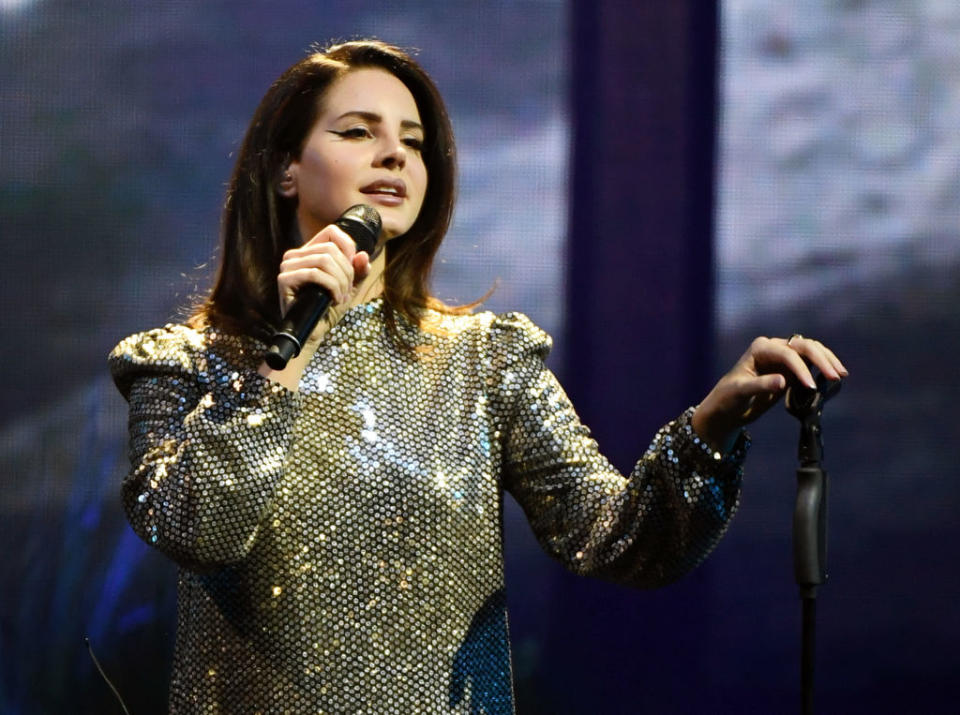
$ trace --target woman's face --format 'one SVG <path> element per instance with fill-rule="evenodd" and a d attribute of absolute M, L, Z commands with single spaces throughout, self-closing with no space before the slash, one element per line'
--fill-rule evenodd
<path fill-rule="evenodd" d="M 428 176 L 421 152 L 424 139 L 423 128 L 414 98 L 402 82 L 387 71 L 375 68 L 352 70 L 330 86 L 322 101 L 321 111 L 307 138 L 300 157 L 289 164 L 289 178 L 281 182 L 281 194 L 298 197 L 297 218 L 302 239 L 306 241 L 352 206 L 363 203 L 373 206 L 381 214 L 384 237 L 391 238 L 407 232 L 416 220 L 424 199 Z"/>

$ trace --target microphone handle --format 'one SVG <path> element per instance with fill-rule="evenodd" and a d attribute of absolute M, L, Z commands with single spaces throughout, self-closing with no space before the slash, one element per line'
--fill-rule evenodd
<path fill-rule="evenodd" d="M 266 362 L 271 369 L 278 370 L 284 369 L 290 359 L 298 355 L 312 331 L 329 306 L 332 301 L 330 294 L 318 285 L 311 283 L 303 286 L 297 291 L 297 298 L 291 306 L 283 320 L 280 328 L 275 334 L 265 357 Z"/>

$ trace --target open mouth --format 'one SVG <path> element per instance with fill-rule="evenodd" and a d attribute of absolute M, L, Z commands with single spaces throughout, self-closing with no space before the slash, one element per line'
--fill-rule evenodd
<path fill-rule="evenodd" d="M 406 197 L 406 189 L 405 184 L 401 181 L 378 181 L 368 185 L 360 189 L 361 193 L 369 195 L 374 195 L 390 197 L 401 199 Z"/>

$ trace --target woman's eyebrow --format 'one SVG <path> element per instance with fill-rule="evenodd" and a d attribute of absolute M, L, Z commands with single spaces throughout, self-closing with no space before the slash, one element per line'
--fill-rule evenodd
<path fill-rule="evenodd" d="M 382 122 L 382 116 L 374 112 L 359 110 L 352 110 L 344 113 L 337 117 L 335 121 L 339 121 L 348 117 L 357 117 L 373 123 L 378 123 Z M 414 129 L 423 131 L 423 126 L 418 122 L 411 120 L 401 120 L 401 128 L 406 129 Z"/>

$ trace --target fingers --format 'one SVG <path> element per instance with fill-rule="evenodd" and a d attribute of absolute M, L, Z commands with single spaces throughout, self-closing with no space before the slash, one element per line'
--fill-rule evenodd
<path fill-rule="evenodd" d="M 366 278 L 370 270 L 370 255 L 365 251 L 360 251 L 353 258 L 354 277 L 355 282 Z"/>
<path fill-rule="evenodd" d="M 831 350 L 818 341 L 795 334 L 788 340 L 777 338 L 757 338 L 752 344 L 746 356 L 754 365 L 756 374 L 764 374 L 776 372 L 794 376 L 805 386 L 815 389 L 816 385 L 809 365 L 816 366 L 829 380 L 838 380 L 849 374 L 846 368 Z"/>
<path fill-rule="evenodd" d="M 787 383 L 786 378 L 782 375 L 778 373 L 761 375 L 751 380 L 744 381 L 742 388 L 744 394 L 749 395 L 755 395 L 769 393 L 779 393 L 786 389 Z"/>
<path fill-rule="evenodd" d="M 344 299 L 352 286 L 354 278 L 354 267 L 333 244 L 322 244 L 310 248 L 287 252 L 280 266 L 278 284 L 281 288 L 294 291 L 305 283 L 310 282 L 316 283 L 330 292 L 337 303 Z"/>
<path fill-rule="evenodd" d="M 792 349 L 815 365 L 827 377 L 834 380 L 847 376 L 849 373 L 843 364 L 831 350 L 817 340 L 795 334 L 786 344 Z"/>
<path fill-rule="evenodd" d="M 788 380 L 780 373 L 771 373 L 750 377 L 738 377 L 730 382 L 728 388 L 732 400 L 739 402 L 760 398 L 771 403 L 776 401 L 787 388 Z"/>
<path fill-rule="evenodd" d="M 355 243 L 351 237 L 336 225 L 331 224 L 327 226 L 315 235 L 300 248 L 302 249 L 325 243 L 334 243 L 349 261 L 357 254 Z"/>
<path fill-rule="evenodd" d="M 368 252 L 356 250 L 356 245 L 352 238 L 337 226 L 329 225 L 300 247 L 288 251 L 284 254 L 281 273 L 286 269 L 293 269 L 305 267 L 317 267 L 323 270 L 328 266 L 318 264 L 317 260 L 321 262 L 325 259 L 315 259 L 316 256 L 330 255 L 336 260 L 337 266 L 342 273 L 342 277 L 348 278 L 351 285 L 363 279 L 369 274 L 371 260 Z"/>
<path fill-rule="evenodd" d="M 335 303 L 339 304 L 348 300 L 355 281 L 364 278 L 369 272 L 369 256 L 364 252 L 357 253 L 354 243 L 350 237 L 336 226 L 328 226 L 303 245 L 285 252 L 282 259 L 277 280 L 281 303 L 281 310 L 284 314 L 300 288 L 307 283 L 314 283 L 325 289 L 331 296 Z"/>
<path fill-rule="evenodd" d="M 798 351 L 794 347 L 801 340 L 795 337 L 790 345 L 784 339 L 757 338 L 751 345 L 748 355 L 754 363 L 758 374 L 781 373 L 785 370 L 798 378 L 801 383 L 811 388 L 816 387 L 812 374 Z"/>

